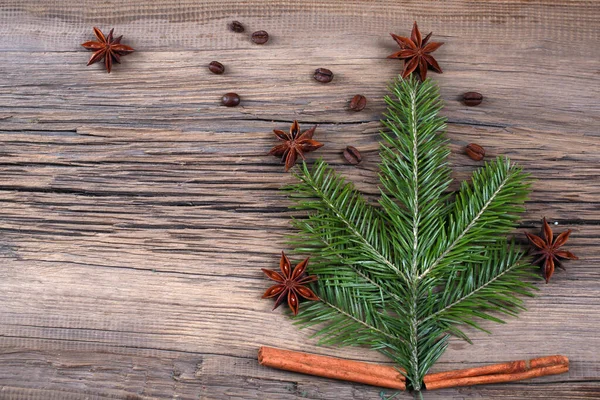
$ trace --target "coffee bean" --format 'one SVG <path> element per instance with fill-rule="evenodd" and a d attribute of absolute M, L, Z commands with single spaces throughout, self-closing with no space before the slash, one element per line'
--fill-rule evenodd
<path fill-rule="evenodd" d="M 485 154 L 485 152 L 484 148 L 479 145 L 474 143 L 471 143 L 467 145 L 465 149 L 465 153 L 472 159 L 476 161 L 480 161 L 484 158 Z"/>
<path fill-rule="evenodd" d="M 468 106 L 476 106 L 482 103 L 483 97 L 480 93 L 474 92 L 467 92 L 463 94 L 463 103 Z"/>
<path fill-rule="evenodd" d="M 360 153 L 355 147 L 351 146 L 347 146 L 343 153 L 343 155 L 347 161 L 351 164 L 355 165 L 359 164 L 362 160 L 361 154 Z"/>
<path fill-rule="evenodd" d="M 229 24 L 229 28 L 231 31 L 239 33 L 244 32 L 245 29 L 243 25 L 238 21 L 234 21 Z"/>
<path fill-rule="evenodd" d="M 240 97 L 235 93 L 226 93 L 222 98 L 221 100 L 222 104 L 228 107 L 234 107 L 240 104 Z"/>
<path fill-rule="evenodd" d="M 325 83 L 331 82 L 334 76 L 334 75 L 331 70 L 324 68 L 318 68 L 317 70 L 316 68 L 314 75 L 314 79 L 318 81 L 318 82 Z"/>
<path fill-rule="evenodd" d="M 251 36 L 251 40 L 256 44 L 262 45 L 263 44 L 267 43 L 269 39 L 269 35 L 266 31 L 260 30 L 262 31 L 257 31 L 252 34 Z"/>
<path fill-rule="evenodd" d="M 367 101 L 365 97 L 362 95 L 358 94 L 354 96 L 350 102 L 349 108 L 354 111 L 360 111 L 364 109 L 366 105 Z"/>
<path fill-rule="evenodd" d="M 225 70 L 224 66 L 219 62 L 217 61 L 211 61 L 208 67 L 211 72 L 215 74 L 223 74 Z"/>

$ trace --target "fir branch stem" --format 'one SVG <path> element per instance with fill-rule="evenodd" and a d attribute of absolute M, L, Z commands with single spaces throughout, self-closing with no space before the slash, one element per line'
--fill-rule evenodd
<path fill-rule="evenodd" d="M 359 238 L 364 245 L 377 256 L 378 260 L 386 265 L 396 272 L 398 276 L 404 277 L 404 275 L 398 267 L 392 263 L 375 248 L 358 230 L 334 205 L 331 199 L 327 198 L 325 192 L 324 194 L 311 178 L 312 178 L 304 162 L 303 163 L 303 170 L 305 171 L 305 175 L 299 177 L 307 184 L 308 184 L 313 191 L 317 196 L 336 216 L 339 220 L 345 224 L 352 234 Z"/>
<path fill-rule="evenodd" d="M 510 176 L 508 173 L 502 182 L 486 202 L 482 208 L 472 220 L 465 228 L 456 238 L 445 250 L 424 272 L 419 275 L 418 279 L 420 280 L 424 278 L 427 274 L 437 266 L 460 241 L 475 224 L 485 212 L 501 190 L 502 190 L 508 181 Z"/>
<path fill-rule="evenodd" d="M 521 265 L 520 261 L 518 260 L 499 274 L 495 276 L 490 280 L 483 285 L 480 286 L 475 289 L 467 294 L 455 300 L 455 301 L 441 309 L 429 315 L 425 318 L 420 321 L 424 323 L 432 319 L 446 311 L 456 305 L 479 292 L 480 290 L 484 289 L 496 281 L 500 280 L 503 276 L 510 272 Z"/>
<path fill-rule="evenodd" d="M 411 357 L 411 368 L 409 373 L 412 373 L 411 382 L 413 386 L 413 390 L 420 391 L 421 379 L 419 375 L 419 371 L 418 342 L 418 324 L 419 326 L 418 318 L 416 314 L 417 302 L 415 295 L 416 290 L 414 287 L 411 291 L 411 296 L 412 298 L 410 310 L 410 335 L 409 342 Z"/>
<path fill-rule="evenodd" d="M 341 314 L 371 330 L 396 341 L 405 342 L 404 338 L 394 336 L 379 329 L 355 317 L 347 312 L 327 301 L 321 298 L 321 302 L 325 304 L 329 307 L 335 310 Z"/>
<path fill-rule="evenodd" d="M 413 390 L 420 394 L 420 388 L 421 378 L 419 375 L 418 334 L 418 324 L 417 306 L 418 266 L 419 222 L 420 222 L 419 207 L 419 187 L 418 146 L 417 111 L 416 90 L 420 86 L 416 85 L 411 88 L 410 95 L 411 119 L 410 123 L 411 127 L 412 141 L 412 172 L 413 176 L 412 181 L 412 229 L 412 257 L 409 289 L 410 293 L 409 317 L 410 321 L 409 342 L 411 357 L 411 367 L 409 372 L 412 373 L 412 378 Z"/>
<path fill-rule="evenodd" d="M 355 273 L 363 279 L 370 283 L 375 287 L 382 293 L 386 292 L 385 293 L 400 303 L 404 303 L 406 299 L 403 299 L 395 293 L 391 292 L 385 288 L 379 283 L 371 278 L 366 274 L 361 271 L 358 267 L 353 264 L 348 264 L 344 263 L 344 265 L 348 265 Z M 326 240 L 321 237 L 320 240 L 327 248 L 330 244 Z M 335 254 L 341 260 L 345 259 L 341 254 Z M 307 229 L 312 230 L 309 226 Z"/>

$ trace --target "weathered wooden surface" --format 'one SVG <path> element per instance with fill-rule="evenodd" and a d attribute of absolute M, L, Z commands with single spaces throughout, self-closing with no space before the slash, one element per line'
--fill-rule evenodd
<path fill-rule="evenodd" d="M 376 193 L 377 136 L 386 84 L 401 68 L 400 62 L 384 58 L 396 49 L 389 32 L 408 34 L 413 20 L 446 44 L 435 54 L 446 73 L 436 76 L 446 103 L 456 179 L 465 179 L 478 164 L 461 155 L 461 147 L 472 141 L 482 144 L 490 155 L 507 154 L 538 179 L 522 228 L 538 229 L 542 215 L 574 231 L 568 247 L 582 258 L 556 273 L 550 285 L 539 284 L 539 298 L 527 301 L 528 312 L 504 325 L 490 325 L 494 335 L 473 332 L 473 346 L 454 340 L 435 371 L 559 353 L 573 360 L 569 374 L 520 383 L 428 392 L 428 399 L 501 398 L 600 398 L 600 252 L 600 100 L 600 5 L 589 1 L 401 2 L 274 1 L 267 5 L 257 1 L 235 2 L 152 1 L 120 2 L 1 0 L 0 5 L 0 247 L 0 399 L 296 399 L 379 399 L 379 389 L 267 369 L 257 365 L 256 350 L 263 344 L 379 362 L 386 359 L 366 349 L 319 348 L 308 330 L 300 331 L 259 296 L 268 285 L 259 268 L 276 266 L 289 225 L 288 202 L 278 188 L 292 180 L 275 158 L 265 155 L 275 141 L 271 129 L 286 129 L 294 118 L 306 127 L 318 122 L 317 138 L 327 144 L 318 152 L 375 197 Z M 91 26 L 125 35 L 123 42 L 137 49 L 108 75 L 97 65 L 85 67 L 90 54 L 78 45 L 92 38 Z M 357 168 L 344 164 L 340 151 L 350 142 L 362 151 L 366 160 Z M 468 90 L 480 91 L 486 98 L 482 106 L 467 109 L 456 98 Z M 333 69 L 336 80 L 324 86 L 310 77 L 317 66 Z M 242 106 L 231 109 L 219 106 L 219 95 L 229 91 L 240 93 Z M 347 112 L 347 101 L 359 92 L 370 102 L 361 113 Z M 252 44 L 246 35 L 263 28 L 273 37 L 265 47 Z M 230 33 L 225 25 L 234 18 L 245 23 L 248 34 Z M 224 76 L 211 75 L 205 66 L 214 59 L 228 68 Z"/>

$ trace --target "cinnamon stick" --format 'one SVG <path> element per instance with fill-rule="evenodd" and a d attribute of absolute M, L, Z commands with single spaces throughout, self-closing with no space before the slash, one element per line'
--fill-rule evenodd
<path fill-rule="evenodd" d="M 543 376 L 561 374 L 569 371 L 569 365 L 555 365 L 537 368 L 521 372 L 475 376 L 462 378 L 441 380 L 430 382 L 429 384 L 425 383 L 425 388 L 429 390 L 465 386 L 470 386 L 486 384 L 510 382 L 534 378 Z"/>
<path fill-rule="evenodd" d="M 275 368 L 323 377 L 360 383 L 392 389 L 405 390 L 405 378 L 398 370 L 392 367 L 313 354 L 292 351 L 263 346 L 259 348 L 258 358 L 259 364 Z"/>
<path fill-rule="evenodd" d="M 400 370 L 393 367 L 312 354 L 262 346 L 259 351 L 258 358 L 260 364 L 270 367 L 318 376 L 349 381 L 398 390 L 406 390 L 405 379 Z M 561 374 L 569 370 L 569 358 L 559 355 L 555 355 L 527 360 L 522 360 L 473 368 L 445 372 L 425 375 L 424 381 L 426 389 L 430 390 L 453 387 L 516 381 L 549 375 Z"/>
<path fill-rule="evenodd" d="M 529 360 L 521 360 L 473 368 L 465 369 L 429 374 L 424 377 L 424 383 L 428 389 L 433 382 L 440 381 L 447 381 L 453 379 L 465 378 L 475 376 L 499 374 L 514 374 L 528 371 L 532 369 L 560 365 L 569 365 L 569 361 L 567 357 L 559 355 L 553 355 Z"/>

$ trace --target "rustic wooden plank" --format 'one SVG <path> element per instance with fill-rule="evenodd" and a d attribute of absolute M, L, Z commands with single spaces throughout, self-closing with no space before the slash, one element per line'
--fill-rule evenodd
<path fill-rule="evenodd" d="M 1 392 L 5 395 L 25 394 L 31 399 L 54 398 L 79 398 L 84 395 L 94 398 L 127 398 L 136 399 L 179 396 L 186 398 L 230 398 L 253 399 L 276 398 L 302 398 L 325 399 L 336 398 L 334 390 L 347 398 L 370 399 L 379 398 L 371 387 L 354 384 L 335 385 L 329 380 L 264 368 L 259 365 L 254 357 L 245 358 L 210 354 L 151 351 L 142 349 L 105 347 L 102 353 L 89 351 L 93 348 L 60 343 L 52 347 L 61 349 L 60 354 L 50 354 L 43 351 L 24 350 L 32 340 L 18 342 L 21 350 L 2 355 L 3 364 L 12 367 L 0 379 L 0 383 L 8 382 Z M 518 397 L 542 398 L 544 394 L 548 397 L 548 386 L 569 399 L 577 382 L 561 382 L 559 376 L 541 378 L 525 383 L 510 384 L 511 393 Z M 505 396 L 506 385 L 490 385 L 485 387 L 459 389 L 463 396 L 493 398 Z M 429 393 L 428 398 L 439 399 L 448 398 L 454 390 L 443 390 Z M 581 389 L 581 398 L 594 398 L 594 387 L 583 385 Z M 71 380 L 81 382 L 78 387 L 65 390 Z M 45 391 L 32 388 L 31 382 L 47 386 Z M 30 385 L 18 380 L 25 374 L 30 376 Z M 569 375 L 577 374 L 577 365 L 573 365 Z M 36 375 L 30 375 L 31 366 L 36 366 Z M 28 367 L 23 367 L 23 360 L 27 361 Z M 35 347 L 45 347 L 39 342 Z"/>
<path fill-rule="evenodd" d="M 301 49 L 286 51 L 273 45 L 259 49 L 253 48 L 244 56 L 232 52 L 227 58 L 221 51 L 173 52 L 140 51 L 125 58 L 117 74 L 101 74 L 100 65 L 85 67 L 88 54 L 79 52 L 47 53 L 0 52 L 1 70 L 11 84 L 0 92 L 10 103 L 3 112 L 3 125 L 45 129 L 58 128 L 67 130 L 96 125 L 124 127 L 135 122 L 139 127 L 180 126 L 188 131 L 205 125 L 208 131 L 231 132 L 225 125 L 208 121 L 225 117 L 245 126 L 241 132 L 248 130 L 248 121 L 297 119 L 308 122 L 354 123 L 377 120 L 384 109 L 383 97 L 387 80 L 400 70 L 401 64 L 396 60 L 388 60 L 384 57 L 395 49 L 389 44 L 379 43 L 385 35 L 381 32 L 376 43 L 364 44 L 365 58 L 346 60 L 346 54 L 356 51 L 353 42 L 335 40 L 326 54 L 315 59 L 307 57 Z M 449 55 L 439 55 L 440 63 L 447 65 L 445 73 L 437 77 L 452 121 L 468 124 L 553 130 L 579 135 L 598 135 L 593 126 L 598 123 L 599 106 L 596 102 L 600 89 L 588 83 L 595 78 L 594 65 L 585 66 L 573 76 L 573 65 L 586 65 L 590 54 L 600 49 L 600 45 L 559 42 L 555 46 L 578 48 L 578 53 L 570 55 L 568 62 L 560 62 L 555 54 L 544 52 L 535 55 L 536 63 L 507 69 L 500 66 L 516 64 L 532 56 L 532 48 L 515 49 L 510 45 L 488 44 L 494 53 L 485 56 L 491 70 L 483 74 L 481 65 L 456 60 L 453 54 L 480 57 L 468 42 L 455 40 L 442 47 Z M 467 90 L 480 90 L 486 97 L 484 103 L 475 110 L 461 104 L 456 98 Z M 322 85 L 311 79 L 312 72 L 318 66 L 328 66 L 336 75 L 332 84 Z M 348 101 L 359 90 L 369 99 L 367 112 L 356 113 L 347 110 Z M 223 92 L 237 91 L 243 99 L 240 107 L 225 109 L 218 101 Z M 205 66 L 212 59 L 218 59 L 232 70 L 220 76 L 212 75 Z M 39 86 L 31 87 L 30 75 L 39 76 Z M 117 89 L 128 94 L 114 96 Z M 87 40 L 84 33 L 76 42 Z M 45 107 L 36 106 L 42 100 Z M 53 74 L 42 73 L 51 69 Z M 298 61 L 290 65 L 289 59 Z"/>
<path fill-rule="evenodd" d="M 0 337 L 0 397 L 10 399 L 135 399 L 156 398 L 209 399 L 380 398 L 379 389 L 271 370 L 256 365 L 257 346 L 266 344 L 367 361 L 387 362 L 380 354 L 358 348 L 321 348 L 309 330 L 298 331 L 282 313 L 270 311 L 271 303 L 258 300 L 267 283 L 258 269 L 275 266 L 289 228 L 289 202 L 277 188 L 294 180 L 275 159 L 265 155 L 274 142 L 271 129 L 286 129 L 294 118 L 304 126 L 318 123 L 317 136 L 327 145 L 310 159 L 321 156 L 349 177 L 374 202 L 377 198 L 377 142 L 386 84 L 400 69 L 399 62 L 384 57 L 395 50 L 388 32 L 407 33 L 414 19 L 446 43 L 436 54 L 446 73 L 435 76 L 445 101 L 455 189 L 479 164 L 463 156 L 462 147 L 471 141 L 484 145 L 489 156 L 508 155 L 538 179 L 519 232 L 537 230 L 543 215 L 574 231 L 568 247 L 582 258 L 556 273 L 550 285 L 539 284 L 539 298 L 527 301 L 528 311 L 504 326 L 486 324 L 495 334 L 472 333 L 473 346 L 454 339 L 435 371 L 556 353 L 567 354 L 573 362 L 569 374 L 513 384 L 446 390 L 426 394 L 431 399 L 496 398 L 600 398 L 598 273 L 600 228 L 599 97 L 600 10 L 594 2 L 579 1 L 405 2 L 385 1 L 339 3 L 334 1 L 268 2 L 131 1 L 126 3 L 5 1 L 0 4 L 0 141 Z M 91 37 L 91 26 L 113 27 L 137 50 L 109 75 L 85 64 L 89 54 L 78 45 Z M 239 18 L 250 31 L 266 28 L 272 35 L 266 46 L 253 45 L 246 34 L 228 32 L 226 23 Z M 358 168 L 346 165 L 339 154 L 349 142 L 361 149 L 365 159 Z M 486 99 L 477 109 L 463 106 L 457 97 L 466 90 L 482 91 Z M 330 67 L 337 76 L 328 86 L 315 83 L 310 76 L 316 67 Z M 242 96 L 242 106 L 229 110 L 219 105 L 220 95 L 233 89 Z M 368 97 L 368 107 L 358 114 L 347 110 L 348 101 L 358 91 Z M 226 75 L 212 76 L 205 67 L 214 58 L 226 64 Z"/>
<path fill-rule="evenodd" d="M 26 306 L 29 312 L 11 313 L 3 312 L 0 333 L 8 347 L 20 347 L 19 343 L 30 338 L 76 343 L 91 352 L 107 347 L 164 351 L 211 353 L 215 347 L 232 356 L 243 354 L 252 359 L 260 343 L 276 343 L 280 337 L 286 337 L 285 347 L 322 352 L 308 336 L 312 330 L 298 331 L 281 315 L 273 315 L 269 310 L 270 305 L 257 300 L 264 283 L 258 276 L 227 276 L 213 277 L 209 275 L 143 271 L 125 268 L 115 274 L 113 268 L 95 268 L 91 277 L 89 267 L 45 262 L 41 267 L 19 268 L 9 276 L 3 276 L 4 288 L 1 300 L 7 309 L 17 309 L 24 299 L 18 294 L 25 290 L 29 295 Z M 474 343 L 473 347 L 457 340 L 453 341 L 445 358 L 452 360 L 464 353 L 470 353 L 470 362 L 487 363 L 505 360 L 504 350 L 509 342 L 511 351 L 527 358 L 538 354 L 565 353 L 573 359 L 573 365 L 588 377 L 598 372 L 598 358 L 588 348 L 589 341 L 597 337 L 599 306 L 594 303 L 600 294 L 597 288 L 591 292 L 586 282 L 574 281 L 567 287 L 544 285 L 538 299 L 531 303 L 524 318 L 509 320 L 511 329 L 485 324 L 495 335 L 489 336 L 479 332 L 472 332 Z M 368 360 L 376 356 L 361 349 L 327 349 L 331 354 Z M 515 336 L 515 332 L 548 332 L 554 329 L 561 333 L 549 336 L 532 348 L 531 336 Z M 223 298 L 221 291 L 223 286 L 236 288 L 235 296 Z M 261 330 L 263 326 L 275 323 L 278 330 Z M 60 304 L 66 290 L 69 294 L 69 303 Z M 32 276 L 32 269 L 39 273 L 34 281 L 28 281 L 27 276 Z M 60 305 L 60 315 L 54 315 L 54 305 Z M 68 283 L 80 281 L 76 291 Z M 259 337 L 247 333 L 262 331 Z M 436 368 L 445 369 L 444 361 Z M 138 317 L 131 320 L 132 311 Z M 118 282 L 128 282 L 125 287 Z M 250 312 L 253 320 L 246 318 Z M 152 297 L 144 299 L 152 291 Z"/>

